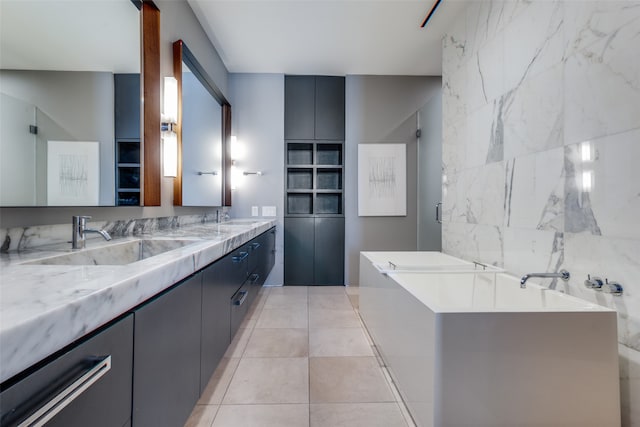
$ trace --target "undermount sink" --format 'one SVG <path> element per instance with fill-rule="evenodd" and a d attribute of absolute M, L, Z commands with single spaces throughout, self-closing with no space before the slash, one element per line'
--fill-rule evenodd
<path fill-rule="evenodd" d="M 256 223 L 262 222 L 265 220 L 260 220 L 240 219 L 235 219 L 226 221 L 220 223 L 220 225 L 252 225 Z"/>
<path fill-rule="evenodd" d="M 133 263 L 139 261 L 176 249 L 198 242 L 194 240 L 152 239 L 141 239 L 121 243 L 117 243 L 93 249 L 89 249 L 62 255 L 54 256 L 24 263 L 28 265 L 124 265 Z"/>

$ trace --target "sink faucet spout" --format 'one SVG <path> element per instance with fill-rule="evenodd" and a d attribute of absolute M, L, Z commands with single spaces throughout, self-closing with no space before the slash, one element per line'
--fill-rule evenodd
<path fill-rule="evenodd" d="M 532 273 L 526 274 L 521 278 L 520 283 L 520 288 L 526 288 L 526 283 L 528 279 L 532 277 L 545 278 L 559 278 L 566 282 L 570 279 L 570 274 L 568 271 L 563 269 L 558 272 L 552 273 Z"/>
<path fill-rule="evenodd" d="M 73 216 L 72 219 L 73 234 L 72 235 L 72 249 L 81 249 L 85 247 L 86 243 L 86 233 L 97 233 L 101 235 L 105 240 L 110 241 L 111 237 L 107 231 L 103 230 L 87 228 L 87 220 L 91 218 L 90 216 Z"/>

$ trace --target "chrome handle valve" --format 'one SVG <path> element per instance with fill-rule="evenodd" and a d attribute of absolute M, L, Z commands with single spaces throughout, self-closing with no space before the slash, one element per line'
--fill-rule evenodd
<path fill-rule="evenodd" d="M 585 287 L 589 289 L 600 290 L 601 290 L 602 287 L 604 283 L 601 278 L 594 276 L 592 279 L 590 275 L 588 275 L 588 277 L 584 282 Z"/>
<path fill-rule="evenodd" d="M 605 282 L 601 289 L 603 292 L 614 295 L 615 296 L 621 296 L 623 293 L 623 289 L 622 285 L 617 282 L 609 282 L 608 279 L 605 279 Z"/>

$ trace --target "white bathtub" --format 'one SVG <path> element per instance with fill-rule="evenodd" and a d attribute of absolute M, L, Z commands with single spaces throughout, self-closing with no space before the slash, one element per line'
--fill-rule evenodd
<path fill-rule="evenodd" d="M 528 283 L 526 289 L 520 289 L 519 279 L 492 269 L 472 272 L 468 262 L 435 252 L 362 252 L 360 260 L 360 314 L 418 426 L 602 426 L 620 426 L 619 381 L 616 318 L 616 311 Z M 419 272 L 401 268 L 399 272 L 382 268 L 388 261 L 417 270 L 421 262 L 424 268 Z M 442 273 L 438 265 L 456 266 Z"/>

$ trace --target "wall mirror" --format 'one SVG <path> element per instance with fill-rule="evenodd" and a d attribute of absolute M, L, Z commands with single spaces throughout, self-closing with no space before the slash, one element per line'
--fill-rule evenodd
<path fill-rule="evenodd" d="M 227 139 L 230 134 L 230 127 L 225 118 L 230 112 L 230 105 L 224 96 L 183 41 L 174 42 L 174 75 L 178 81 L 179 106 L 178 111 L 178 132 L 179 161 L 178 174 L 174 186 L 174 204 L 184 206 L 219 206 L 231 204 L 225 195 L 227 162 L 226 155 L 228 147 Z"/>
<path fill-rule="evenodd" d="M 140 204 L 140 51 L 140 3 L 129 0 L 100 0 L 42 1 L 2 0 L 0 7 L 0 110 L 0 206 L 107 206 Z"/>

